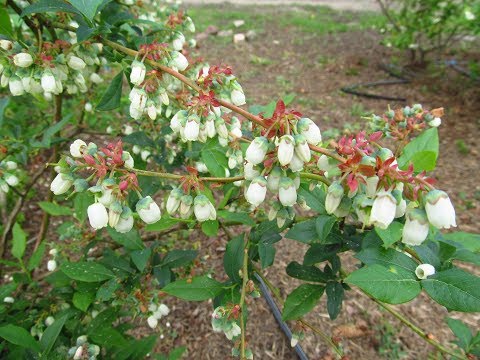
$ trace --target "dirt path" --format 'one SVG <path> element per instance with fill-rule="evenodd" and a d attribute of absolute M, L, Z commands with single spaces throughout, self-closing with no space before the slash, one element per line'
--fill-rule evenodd
<path fill-rule="evenodd" d="M 236 0 L 232 1 L 218 0 L 184 0 L 185 5 L 194 4 L 215 4 L 230 3 L 236 5 L 293 5 L 291 4 L 300 5 L 310 5 L 327 6 L 337 10 L 346 10 L 359 11 L 361 10 L 378 11 L 378 6 L 375 0 Z"/>

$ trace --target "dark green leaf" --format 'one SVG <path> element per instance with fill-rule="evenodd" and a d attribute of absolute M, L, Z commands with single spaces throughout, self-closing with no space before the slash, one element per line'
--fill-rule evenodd
<path fill-rule="evenodd" d="M 235 282 L 240 282 L 242 278 L 240 277 L 239 272 L 242 267 L 244 256 L 244 246 L 245 248 L 244 234 L 240 234 L 242 235 L 237 236 L 231 240 L 227 243 L 226 250 L 223 258 L 223 262 L 225 271 L 229 278 Z"/>
<path fill-rule="evenodd" d="M 88 308 L 95 298 L 95 293 L 91 292 L 75 292 L 72 299 L 72 302 L 75 307 L 84 312 L 86 312 Z"/>
<path fill-rule="evenodd" d="M 21 15 L 23 17 L 30 14 L 34 13 L 57 12 L 79 13 L 77 9 L 69 4 L 63 1 L 59 0 L 40 0 L 26 7 L 23 11 Z"/>
<path fill-rule="evenodd" d="M 333 226 L 335 225 L 336 219 L 335 217 L 326 215 L 319 215 L 321 216 L 317 217 L 315 222 L 316 230 L 320 242 L 326 242 L 329 235 L 332 230 Z"/>
<path fill-rule="evenodd" d="M 120 233 L 113 229 L 108 226 L 107 230 L 109 234 L 114 241 L 127 249 L 132 250 L 141 250 L 145 247 L 137 230 L 133 229 L 126 233 Z"/>
<path fill-rule="evenodd" d="M 110 301 L 114 295 L 115 291 L 120 287 L 120 285 L 117 280 L 118 279 L 110 279 L 101 285 L 98 289 L 96 293 L 96 299 L 99 301 Z"/>
<path fill-rule="evenodd" d="M 324 261 L 329 260 L 339 251 L 340 247 L 339 245 L 332 245 L 312 244 L 304 255 L 303 264 L 306 265 L 313 265 Z"/>
<path fill-rule="evenodd" d="M 337 282 L 328 282 L 326 286 L 327 302 L 327 310 L 329 314 L 331 320 L 336 319 L 339 314 L 341 310 L 344 296 L 344 289 L 341 283 Z"/>
<path fill-rule="evenodd" d="M 311 191 L 308 189 L 308 185 L 302 185 L 299 190 L 299 195 L 303 196 L 307 204 L 312 210 L 316 211 L 320 214 L 326 214 L 325 203 L 326 193 L 321 187 L 317 186 Z"/>
<path fill-rule="evenodd" d="M 112 110 L 120 106 L 120 102 L 122 93 L 122 87 L 124 71 L 121 71 L 114 77 L 109 86 L 107 90 L 104 94 L 97 106 L 96 109 L 100 111 L 105 111 Z"/>
<path fill-rule="evenodd" d="M 316 228 L 316 219 L 311 219 L 296 224 L 286 233 L 285 237 L 294 240 L 307 244 L 313 243 L 318 240 L 318 236 Z"/>
<path fill-rule="evenodd" d="M 227 158 L 225 154 L 225 149 L 219 144 L 217 139 L 213 138 L 208 141 L 204 146 L 201 151 L 201 159 L 205 164 L 210 173 L 214 176 L 221 177 L 225 177 L 225 171 L 228 167 L 228 162 Z"/>
<path fill-rule="evenodd" d="M 38 267 L 40 264 L 43 258 L 45 251 L 46 246 L 46 242 L 42 242 L 39 246 L 34 252 L 31 256 L 28 263 L 27 269 L 30 271 Z"/>
<path fill-rule="evenodd" d="M 25 251 L 26 245 L 26 234 L 18 223 L 15 223 L 12 230 L 12 237 L 13 235 L 12 244 L 12 255 L 16 258 L 20 260 L 23 256 Z"/>
<path fill-rule="evenodd" d="M 194 250 L 185 250 L 175 249 L 168 252 L 162 260 L 160 264 L 163 267 L 174 268 L 186 265 L 194 260 L 198 254 L 198 251 Z"/>
<path fill-rule="evenodd" d="M 95 15 L 100 4 L 102 4 L 103 0 L 70 0 L 70 3 L 85 16 L 88 20 L 92 21 Z"/>
<path fill-rule="evenodd" d="M 276 252 L 274 245 L 267 243 L 259 242 L 258 247 L 259 255 L 262 268 L 263 269 L 264 269 L 272 265 L 274 261 Z"/>
<path fill-rule="evenodd" d="M 38 203 L 41 209 L 45 211 L 48 214 L 54 216 L 61 216 L 63 215 L 68 216 L 73 214 L 72 210 L 70 208 L 63 206 L 51 202 L 47 202 L 43 201 L 45 202 L 40 202 Z"/>
<path fill-rule="evenodd" d="M 368 294 L 381 301 L 392 304 L 398 304 L 410 301 L 420 293 L 421 287 L 413 272 L 404 269 L 399 267 L 391 266 L 388 268 L 377 264 L 364 267 L 351 273 L 345 280 L 348 284 L 356 285 Z"/>
<path fill-rule="evenodd" d="M 0 129 L 3 125 L 5 110 L 9 103 L 10 98 L 8 97 L 1 97 L 0 100 Z"/>
<path fill-rule="evenodd" d="M 55 319 L 54 323 L 47 327 L 44 332 L 42 336 L 40 341 L 40 345 L 43 351 L 42 356 L 46 357 L 50 352 L 54 345 L 69 315 L 66 315 L 58 319 Z"/>
<path fill-rule="evenodd" d="M 125 346 L 127 341 L 122 335 L 119 331 L 111 327 L 102 327 L 96 331 L 89 334 L 89 338 L 91 338 L 94 343 L 107 348 L 115 347 L 118 348 Z"/>
<path fill-rule="evenodd" d="M 379 264 L 387 268 L 391 266 L 403 268 L 405 270 L 414 273 L 416 268 L 418 264 L 414 260 L 408 256 L 394 249 L 371 248 L 367 248 L 357 253 L 355 257 L 362 261 L 364 264 L 369 265 Z"/>
<path fill-rule="evenodd" d="M 215 236 L 218 234 L 219 224 L 217 220 L 208 220 L 204 222 L 203 222 L 201 226 L 201 228 L 204 234 L 208 236 Z"/>
<path fill-rule="evenodd" d="M 217 211 L 217 216 L 231 222 L 253 226 L 255 225 L 255 221 L 250 217 L 248 213 L 244 212 L 233 212 L 225 210 L 221 210 Z"/>
<path fill-rule="evenodd" d="M 144 248 L 146 249 L 133 251 L 130 254 L 132 261 L 135 265 L 139 271 L 143 272 L 147 265 L 151 255 L 151 249 L 149 248 Z"/>
<path fill-rule="evenodd" d="M 387 229 L 382 229 L 378 227 L 375 227 L 375 230 L 379 236 L 382 240 L 385 248 L 389 247 L 402 238 L 403 224 L 395 221 L 390 224 Z"/>
<path fill-rule="evenodd" d="M 449 327 L 457 338 L 458 339 L 456 342 L 462 349 L 467 350 L 470 343 L 473 337 L 469 327 L 459 320 L 451 318 L 447 318 L 447 323 Z"/>
<path fill-rule="evenodd" d="M 453 268 L 448 270 L 437 273 L 421 281 L 423 287 L 433 300 L 451 310 L 465 312 L 480 312 L 480 278 L 457 268 Z"/>
<path fill-rule="evenodd" d="M 300 318 L 307 313 L 312 310 L 317 303 L 321 297 L 324 291 L 325 287 L 320 285 L 306 284 L 302 284 L 291 293 L 288 295 L 284 305 L 282 316 L 283 320 L 295 320 Z"/>
<path fill-rule="evenodd" d="M 78 193 L 75 197 L 74 201 L 75 217 L 82 223 L 86 220 L 87 216 L 87 210 L 88 206 L 92 204 L 94 202 L 93 198 L 93 194 L 89 192 L 84 192 L 82 193 Z"/>
<path fill-rule="evenodd" d="M 13 33 L 10 17 L 6 9 L 7 8 L 1 8 L 0 11 L 0 33 L 9 37 L 12 37 Z M 0 122 L 0 127 L 1 125 L 1 120 Z"/>
<path fill-rule="evenodd" d="M 462 245 L 465 248 L 473 252 L 480 252 L 480 234 L 469 233 L 465 232 L 451 232 L 453 233 L 442 234 L 445 239 L 455 242 Z"/>
<path fill-rule="evenodd" d="M 163 217 L 157 222 L 153 224 L 148 224 L 144 230 L 154 232 L 166 230 L 172 227 L 177 224 L 186 222 L 185 220 L 169 217 Z"/>
<path fill-rule="evenodd" d="M 21 327 L 12 324 L 8 324 L 0 327 L 0 337 L 13 344 L 20 346 L 24 348 L 31 349 L 37 352 L 40 352 L 40 347 L 39 345 L 32 336 L 27 330 Z"/>
<path fill-rule="evenodd" d="M 143 131 L 137 131 L 139 132 L 134 132 L 124 137 L 123 136 L 123 141 L 127 143 L 129 143 L 133 145 L 137 145 L 143 147 L 155 147 L 155 142 Z"/>
<path fill-rule="evenodd" d="M 222 289 L 222 284 L 207 276 L 202 276 L 198 277 L 195 277 L 191 279 L 184 279 L 173 282 L 162 288 L 162 291 L 173 296 L 190 301 L 204 301 L 215 297 Z"/>
<path fill-rule="evenodd" d="M 98 263 L 94 262 L 79 262 L 75 263 L 69 262 L 64 262 L 61 267 L 62 272 L 72 279 L 85 282 L 98 282 L 110 279 L 114 277 L 114 274 L 108 269 L 102 265 Z"/>
<path fill-rule="evenodd" d="M 43 132 L 43 136 L 41 141 L 32 140 L 31 145 L 32 147 L 41 148 L 48 148 L 51 146 L 52 138 L 55 134 L 61 130 L 70 120 L 71 116 L 69 115 L 60 121 L 56 123 L 55 123 L 49 127 Z"/>
<path fill-rule="evenodd" d="M 314 266 L 309 266 L 300 264 L 295 261 L 290 262 L 286 269 L 287 274 L 291 277 L 306 281 L 326 283 L 330 278 L 318 268 Z"/>

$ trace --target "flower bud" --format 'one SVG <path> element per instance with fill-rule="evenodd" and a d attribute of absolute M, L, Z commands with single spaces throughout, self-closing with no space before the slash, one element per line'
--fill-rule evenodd
<path fill-rule="evenodd" d="M 54 260 L 49 260 L 47 263 L 47 270 L 50 272 L 52 272 L 56 270 L 57 266 L 57 262 Z"/>
<path fill-rule="evenodd" d="M 130 153 L 127 151 L 123 151 L 122 155 L 122 159 L 124 162 L 124 167 L 128 169 L 133 169 L 134 167 L 134 160 Z"/>
<path fill-rule="evenodd" d="M 103 82 L 104 81 L 102 77 L 99 74 L 95 73 L 91 73 L 90 77 L 90 81 L 95 84 L 99 84 Z"/>
<path fill-rule="evenodd" d="M 151 120 L 155 120 L 157 116 L 157 110 L 154 104 L 152 102 L 147 108 L 147 114 Z"/>
<path fill-rule="evenodd" d="M 55 78 L 52 73 L 51 70 L 48 69 L 43 72 L 41 79 L 41 86 L 46 93 L 52 93 L 56 91 L 56 82 Z"/>
<path fill-rule="evenodd" d="M 73 69 L 79 71 L 83 70 L 86 66 L 86 65 L 85 61 L 78 57 L 73 55 L 71 56 L 70 56 L 67 62 L 68 66 Z"/>
<path fill-rule="evenodd" d="M 295 153 L 303 162 L 307 163 L 309 162 L 311 158 L 311 154 L 309 146 L 305 135 L 300 134 L 295 136 Z"/>
<path fill-rule="evenodd" d="M 214 117 L 212 117 L 208 116 L 206 121 L 205 124 L 205 128 L 207 135 L 208 138 L 212 138 L 216 135 L 216 131 Z"/>
<path fill-rule="evenodd" d="M 187 58 L 181 53 L 177 51 L 172 51 L 171 54 L 171 59 L 172 57 L 171 64 L 171 65 L 175 66 L 179 71 L 183 71 L 189 66 Z"/>
<path fill-rule="evenodd" d="M 177 51 L 181 51 L 183 48 L 184 44 L 186 41 L 184 35 L 180 33 L 178 33 L 174 39 L 173 38 L 172 45 L 173 49 Z"/>
<path fill-rule="evenodd" d="M 134 220 L 132 213 L 132 212 L 129 208 L 125 206 L 122 210 L 122 213 L 120 214 L 120 218 L 117 223 L 115 227 L 114 227 L 117 232 L 122 233 L 126 233 L 130 231 L 133 228 Z"/>
<path fill-rule="evenodd" d="M 287 177 L 283 177 L 280 182 L 279 187 L 279 199 L 283 206 L 292 206 L 296 203 L 297 199 L 297 197 L 296 188 L 293 180 Z"/>
<path fill-rule="evenodd" d="M 179 132 L 185 122 L 188 115 L 188 112 L 185 110 L 180 110 L 174 115 L 170 121 L 170 128 L 175 132 Z"/>
<path fill-rule="evenodd" d="M 434 119 L 428 122 L 428 125 L 432 127 L 438 127 L 440 126 L 442 122 L 441 118 L 437 117 L 434 118 Z"/>
<path fill-rule="evenodd" d="M 13 58 L 14 64 L 19 67 L 26 68 L 33 64 L 33 60 L 32 56 L 28 53 L 22 53 L 24 52 L 14 55 Z"/>
<path fill-rule="evenodd" d="M 12 49 L 13 48 L 13 44 L 12 41 L 1 39 L 0 42 L 0 48 L 4 49 L 2 50 L 7 50 L 7 51 Z"/>
<path fill-rule="evenodd" d="M 292 172 L 298 172 L 304 169 L 304 162 L 298 157 L 296 152 L 294 152 L 293 156 L 289 164 L 289 167 Z"/>
<path fill-rule="evenodd" d="M 141 84 L 144 81 L 146 73 L 146 68 L 143 62 L 142 62 L 135 60 L 132 63 L 130 77 L 130 82 L 135 85 L 137 86 Z"/>
<path fill-rule="evenodd" d="M 75 158 L 80 158 L 83 156 L 82 153 L 83 150 L 86 149 L 87 145 L 83 140 L 77 139 L 70 145 L 70 154 Z"/>
<path fill-rule="evenodd" d="M 192 196 L 188 195 L 184 195 L 181 197 L 180 210 L 180 216 L 183 218 L 189 218 L 193 212 L 192 206 L 193 202 L 193 200 Z"/>
<path fill-rule="evenodd" d="M 270 173 L 267 178 L 267 189 L 274 193 L 277 193 L 280 185 L 280 181 L 282 176 L 282 171 L 280 167 L 274 167 Z"/>
<path fill-rule="evenodd" d="M 344 190 L 342 186 L 339 182 L 333 182 L 328 188 L 325 203 L 325 208 L 327 213 L 329 214 L 333 214 L 339 206 L 344 195 Z"/>
<path fill-rule="evenodd" d="M 12 170 L 17 169 L 18 166 L 16 162 L 12 161 L 6 161 L 5 163 L 7 171 L 8 170 Z"/>
<path fill-rule="evenodd" d="M 416 268 L 415 273 L 418 279 L 426 279 L 427 277 L 435 274 L 435 267 L 430 264 L 421 264 Z"/>
<path fill-rule="evenodd" d="M 148 150 L 145 149 L 140 152 L 141 159 L 146 162 L 147 162 L 148 159 L 151 154 L 152 153 Z"/>
<path fill-rule="evenodd" d="M 199 125 L 200 121 L 199 117 L 196 115 L 190 115 L 188 119 L 185 126 L 184 131 L 184 136 L 185 140 L 190 141 L 195 141 L 197 140 L 199 135 L 200 127 Z"/>
<path fill-rule="evenodd" d="M 14 76 L 9 79 L 9 89 L 13 97 L 14 96 L 20 96 L 24 94 L 25 92 L 22 81 L 20 79 L 18 76 Z"/>
<path fill-rule="evenodd" d="M 455 210 L 452 204 L 448 195 L 444 191 L 438 190 L 432 190 L 427 194 L 425 208 L 429 222 L 437 228 L 442 229 L 440 228 L 449 229 L 452 227 L 456 227 Z"/>
<path fill-rule="evenodd" d="M 252 181 L 244 195 L 247 201 L 251 204 L 256 207 L 258 206 L 265 200 L 267 188 L 267 182 L 264 177 L 258 176 Z"/>
<path fill-rule="evenodd" d="M 322 140 L 322 138 L 321 133 L 319 128 L 311 119 L 307 118 L 302 118 L 298 121 L 297 126 L 297 128 L 298 132 L 306 137 L 306 142 L 307 140 L 308 144 L 314 145 L 318 145 Z"/>
<path fill-rule="evenodd" d="M 295 142 L 294 138 L 290 135 L 283 135 L 280 139 L 279 145 L 278 148 L 278 159 L 281 165 L 283 166 L 288 165 L 291 161 L 293 157 L 294 151 Z"/>
<path fill-rule="evenodd" d="M 108 213 L 109 215 L 108 223 L 110 227 L 115 228 L 118 223 L 120 219 L 121 213 L 122 215 L 123 210 L 122 206 L 119 201 L 115 201 L 110 205 Z"/>
<path fill-rule="evenodd" d="M 374 176 L 368 177 L 365 179 L 366 183 L 366 195 L 370 197 L 374 197 L 377 191 L 378 181 L 379 183 L 379 177 L 375 175 Z"/>
<path fill-rule="evenodd" d="M 239 106 L 246 104 L 246 99 L 244 94 L 242 90 L 234 89 L 231 93 L 231 100 L 234 105 Z"/>
<path fill-rule="evenodd" d="M 171 192 L 167 200 L 166 206 L 166 210 L 168 214 L 174 214 L 178 209 L 180 205 L 180 201 L 182 196 L 183 196 L 183 192 L 180 188 L 176 188 L 171 191 Z"/>
<path fill-rule="evenodd" d="M 51 325 L 55 322 L 55 318 L 52 316 L 48 316 L 45 320 L 45 324 L 47 327 Z"/>
<path fill-rule="evenodd" d="M 19 180 L 17 177 L 17 176 L 7 173 L 5 173 L 4 176 L 5 181 L 9 186 L 14 187 L 18 185 L 19 184 Z"/>
<path fill-rule="evenodd" d="M 91 204 L 87 209 L 87 212 L 90 224 L 95 230 L 98 230 L 107 226 L 109 218 L 108 215 L 107 211 L 105 207 L 102 203 L 93 203 L 95 204 Z"/>
<path fill-rule="evenodd" d="M 215 121 L 215 126 L 218 134 L 220 138 L 228 138 L 228 130 L 225 124 L 225 121 L 221 118 L 217 118 Z"/>
<path fill-rule="evenodd" d="M 265 137 L 261 136 L 257 137 L 251 142 L 246 151 L 245 159 L 249 162 L 255 165 L 262 163 L 266 155 L 268 148 L 268 141 Z"/>
<path fill-rule="evenodd" d="M 210 201 L 205 195 L 201 194 L 201 195 L 196 196 L 194 202 L 194 210 L 195 216 L 199 222 L 203 222 L 212 218 L 213 214 L 212 213 L 212 205 Z M 215 213 L 215 217 L 213 218 L 214 220 L 216 216 L 216 212 L 214 208 Z"/>
<path fill-rule="evenodd" d="M 136 210 L 140 217 L 145 223 L 150 224 L 154 223 L 160 220 L 161 216 L 161 212 L 160 209 L 154 200 L 149 196 L 147 196 L 137 202 L 136 206 Z"/>
<path fill-rule="evenodd" d="M 60 173 L 55 177 L 50 186 L 51 191 L 56 195 L 60 195 L 66 193 L 72 185 L 73 183 L 71 176 L 64 174 Z"/>
<path fill-rule="evenodd" d="M 425 211 L 420 209 L 415 209 L 408 212 L 405 217 L 406 219 L 402 234 L 402 242 L 408 245 L 413 246 L 417 246 L 423 243 L 427 237 L 429 232 L 429 223 Z"/>
<path fill-rule="evenodd" d="M 6 297 L 3 299 L 4 303 L 8 303 L 12 304 L 16 301 L 15 300 L 13 297 L 7 296 L 9 297 Z"/>
<path fill-rule="evenodd" d="M 278 212 L 277 217 L 277 226 L 278 228 L 282 228 L 285 224 L 285 223 L 289 216 L 288 217 L 288 212 L 286 209 L 282 209 Z"/>
<path fill-rule="evenodd" d="M 260 175 L 260 171 L 256 169 L 255 169 L 253 164 L 247 161 L 244 166 L 244 176 L 246 180 L 252 180 L 258 176 Z"/>
<path fill-rule="evenodd" d="M 382 229 L 386 229 L 394 219 L 396 210 L 397 202 L 390 192 L 382 190 L 377 195 L 373 203 L 371 212 L 370 217 L 370 223 Z"/>
<path fill-rule="evenodd" d="M 157 309 L 156 312 L 159 312 L 162 316 L 166 316 L 170 313 L 170 309 L 164 304 L 160 304 Z"/>

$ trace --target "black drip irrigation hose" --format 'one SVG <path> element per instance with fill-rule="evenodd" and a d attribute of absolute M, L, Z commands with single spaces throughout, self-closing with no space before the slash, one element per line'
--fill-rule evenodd
<path fill-rule="evenodd" d="M 394 97 L 386 95 L 381 95 L 363 91 L 359 91 L 358 89 L 389 85 L 402 84 L 408 83 L 415 77 L 415 73 L 406 70 L 392 64 L 382 64 L 380 67 L 390 75 L 397 78 L 396 80 L 385 80 L 373 82 L 359 83 L 340 88 L 342 92 L 358 96 L 380 100 L 399 101 L 406 102 L 406 98 L 400 97 Z M 480 76 L 477 76 L 459 65 L 458 61 L 454 60 L 447 60 L 443 61 L 438 61 L 435 63 L 444 65 L 451 68 L 465 76 L 466 76 L 476 81 L 480 81 Z"/>
<path fill-rule="evenodd" d="M 261 277 L 256 273 L 254 275 L 257 280 L 258 280 L 260 287 L 261 292 L 272 312 L 281 329 L 287 337 L 290 342 L 292 337 L 292 332 L 286 323 L 282 320 L 282 316 L 280 311 L 277 305 L 271 295 L 266 285 Z M 298 343 L 294 348 L 293 348 L 297 355 L 300 360 L 309 360 L 302 348 Z"/>

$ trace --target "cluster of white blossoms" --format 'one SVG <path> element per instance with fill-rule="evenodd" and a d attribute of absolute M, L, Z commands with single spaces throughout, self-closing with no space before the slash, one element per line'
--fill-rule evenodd
<path fill-rule="evenodd" d="M 102 52 L 103 47 L 101 43 L 78 44 L 74 48 L 70 42 L 59 40 L 53 44 L 45 43 L 40 53 L 22 47 L 19 43 L 15 43 L 8 40 L 0 40 L 0 87 L 8 87 L 12 96 L 18 96 L 28 93 L 33 95 L 42 94 L 49 101 L 53 95 L 59 94 L 65 91 L 69 94 L 84 93 L 93 85 L 103 82 L 102 77 L 96 71 L 98 66 L 106 61 L 98 55 Z"/>
<path fill-rule="evenodd" d="M 72 347 L 68 350 L 68 356 L 74 360 L 83 360 L 81 359 L 95 360 L 100 354 L 100 347 L 97 345 L 88 343 L 88 339 L 86 335 L 83 335 L 78 337 L 76 341 L 76 345 Z"/>
<path fill-rule="evenodd" d="M 8 193 L 11 187 L 16 187 L 19 183 L 19 179 L 15 172 L 17 172 L 18 166 L 16 162 L 8 160 L 0 161 L 0 192 Z"/>
<path fill-rule="evenodd" d="M 318 145 L 322 139 L 320 130 L 314 122 L 307 118 L 299 118 L 292 130 L 294 135 L 285 135 L 268 139 L 264 136 L 256 137 L 250 144 L 246 151 L 243 171 L 246 182 L 245 187 L 245 198 L 255 208 L 264 202 L 268 190 L 278 197 L 277 205 L 273 206 L 270 216 L 272 218 L 278 217 L 283 220 L 290 216 L 288 208 L 298 203 L 300 199 L 296 193 L 300 185 L 300 179 L 299 172 L 303 170 L 306 164 L 312 162 L 312 155 L 309 145 Z"/>
<path fill-rule="evenodd" d="M 161 318 L 166 316 L 170 313 L 170 309 L 164 304 L 160 304 L 158 305 L 154 303 L 151 303 L 148 309 L 151 314 L 147 319 L 148 326 L 153 329 L 154 329 L 158 326 L 158 322 Z"/>
<path fill-rule="evenodd" d="M 219 107 L 214 107 L 212 112 L 210 110 L 207 116 L 200 115 L 186 110 L 180 110 L 174 115 L 170 121 L 170 127 L 174 133 L 179 135 L 180 139 L 185 142 L 190 141 L 198 141 L 203 143 L 212 138 L 218 136 L 219 144 L 226 147 L 230 141 L 243 137 L 242 128 L 242 124 L 238 118 L 232 117 L 229 124 L 221 117 L 222 111 Z"/>
<path fill-rule="evenodd" d="M 215 207 L 211 202 L 208 197 L 202 194 L 199 194 L 194 197 L 189 194 L 185 194 L 181 188 L 174 188 L 170 193 L 166 205 L 166 210 L 171 216 L 178 212 L 182 219 L 188 219 L 194 214 L 198 222 L 203 222 L 209 220 L 216 220 L 216 211 Z"/>

